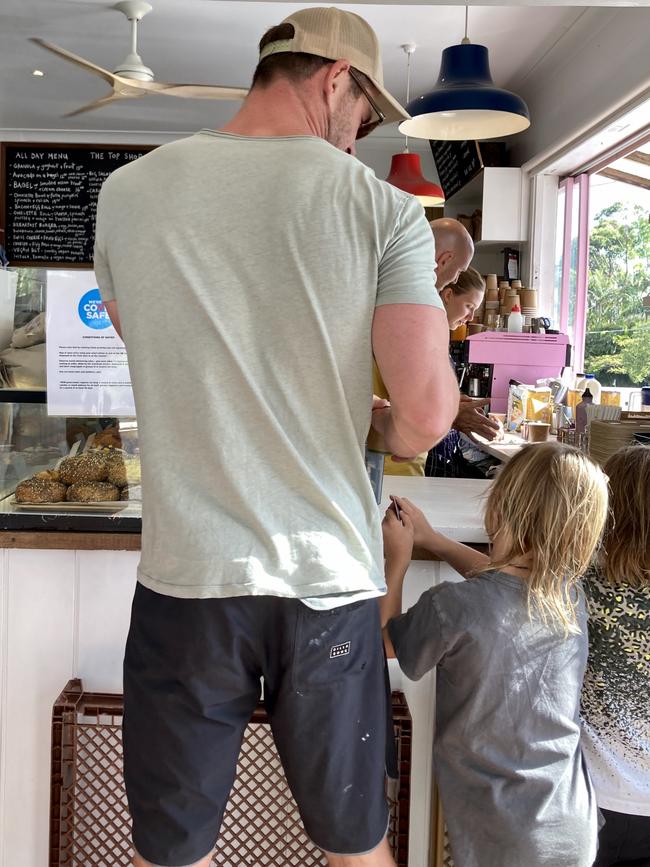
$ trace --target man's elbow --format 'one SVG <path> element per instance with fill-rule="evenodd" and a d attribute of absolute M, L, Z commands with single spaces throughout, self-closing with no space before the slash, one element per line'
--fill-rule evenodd
<path fill-rule="evenodd" d="M 404 438 L 408 440 L 413 449 L 414 453 L 421 453 L 430 449 L 440 442 L 448 433 L 455 417 L 457 408 L 442 406 L 438 404 L 419 408 L 413 412 L 407 424 L 409 432 Z"/>

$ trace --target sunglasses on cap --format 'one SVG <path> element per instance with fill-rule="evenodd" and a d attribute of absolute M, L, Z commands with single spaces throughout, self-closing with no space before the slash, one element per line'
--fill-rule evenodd
<path fill-rule="evenodd" d="M 384 114 L 363 83 L 361 74 L 352 67 L 348 70 L 351 77 L 359 89 L 370 105 L 376 116 L 376 118 L 360 125 L 356 137 L 357 141 L 369 134 L 381 124 L 386 119 Z"/>

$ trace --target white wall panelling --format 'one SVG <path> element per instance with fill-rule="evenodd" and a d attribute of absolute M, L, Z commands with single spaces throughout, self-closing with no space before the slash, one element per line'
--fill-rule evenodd
<path fill-rule="evenodd" d="M 79 599 L 78 654 L 74 675 L 82 678 L 85 689 L 89 691 L 122 692 L 122 673 L 123 651 L 128 629 L 139 552 L 79 551 L 76 556 L 80 565 L 81 582 Z"/>
<path fill-rule="evenodd" d="M 53 702 L 70 677 L 81 677 L 87 691 L 121 692 L 123 648 L 127 632 L 139 552 L 2 550 L 0 557 L 0 692 L 2 703 L 0 719 L 0 867 L 44 867 L 48 858 L 51 717 Z M 393 662 L 391 666 L 392 687 L 404 690 L 413 719 L 410 867 L 428 867 L 432 772 L 431 756 L 434 715 L 435 678 L 432 672 L 416 683 L 407 680 Z M 413 604 L 425 590 L 440 580 L 441 564 L 416 560 L 409 569 L 405 587 L 405 608 Z M 442 566 L 445 579 L 452 574 Z"/>
<path fill-rule="evenodd" d="M 73 672 L 75 585 L 75 554 L 71 551 L 45 551 L 12 550 L 3 552 L 3 607 L 6 613 L 2 639 L 5 658 L 2 670 L 3 719 L 0 777 L 0 864 L 4 867 L 42 867 L 48 862 L 48 836 L 51 709 L 54 700 Z"/>

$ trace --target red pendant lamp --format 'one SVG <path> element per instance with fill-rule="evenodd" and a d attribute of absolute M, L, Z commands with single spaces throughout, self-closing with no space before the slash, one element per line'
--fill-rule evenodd
<path fill-rule="evenodd" d="M 422 173 L 420 154 L 409 153 L 408 142 L 408 136 L 405 140 L 405 148 L 403 152 L 392 156 L 390 173 L 386 179 L 388 183 L 417 197 L 424 207 L 442 205 L 445 200 L 444 194 L 440 186 L 426 179 Z M 406 43 L 401 46 L 407 56 L 407 104 L 410 97 L 410 66 L 411 56 L 416 48 L 416 43 Z"/>

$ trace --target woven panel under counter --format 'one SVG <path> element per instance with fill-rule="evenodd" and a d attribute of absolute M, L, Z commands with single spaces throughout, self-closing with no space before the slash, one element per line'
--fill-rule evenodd
<path fill-rule="evenodd" d="M 50 831 L 50 867 L 130 867 L 133 855 L 130 833 L 131 825 L 122 776 L 122 751 L 121 728 L 123 704 L 121 695 L 85 693 L 79 679 L 69 682 L 53 706 L 52 733 Z M 260 705 L 253 716 L 244 736 L 236 778 L 224 818 L 219 842 L 212 863 L 224 867 L 324 867 L 327 861 L 305 835 L 297 809 L 282 770 L 264 708 Z M 407 867 L 409 814 L 412 723 L 403 693 L 393 692 L 392 697 L 399 777 L 389 788 L 390 816 L 389 839 L 398 867 Z"/>

